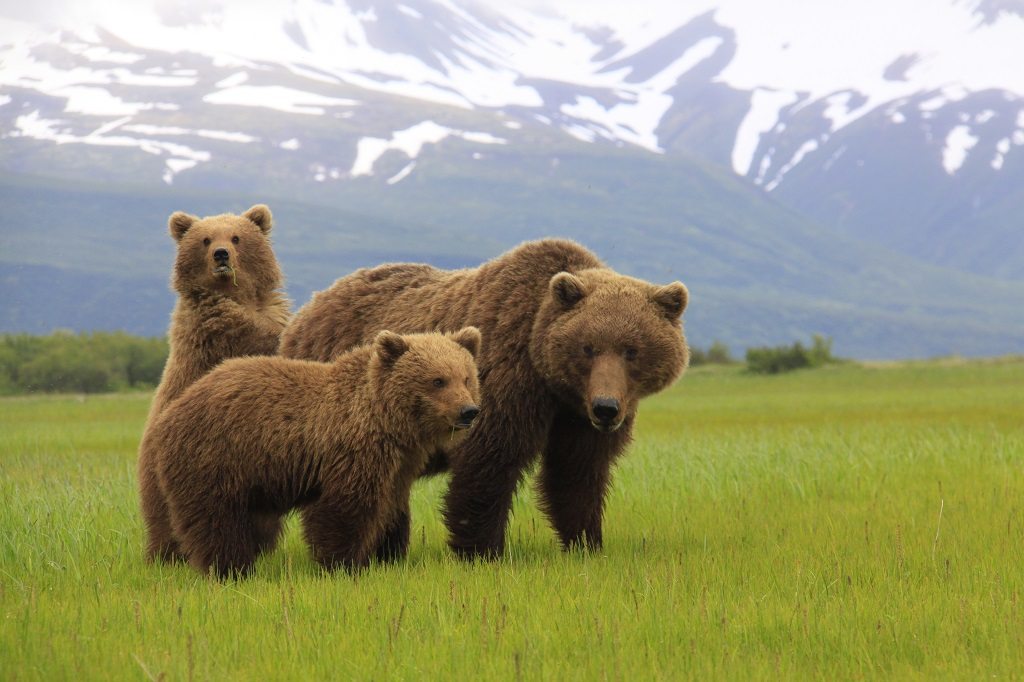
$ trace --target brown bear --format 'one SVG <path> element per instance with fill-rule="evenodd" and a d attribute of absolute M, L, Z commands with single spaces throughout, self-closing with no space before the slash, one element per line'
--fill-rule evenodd
<path fill-rule="evenodd" d="M 479 386 L 474 358 L 479 352 L 481 337 L 477 329 L 469 327 L 447 336 L 436 334 L 399 335 L 382 330 L 371 343 L 338 356 L 331 364 L 261 356 L 228 360 L 193 384 L 156 418 L 147 437 L 178 545 L 192 566 L 204 574 L 212 568 L 220 578 L 248 572 L 259 553 L 274 543 L 262 533 L 290 510 L 299 507 L 305 536 L 315 559 L 326 568 L 364 568 L 377 551 L 384 530 L 408 512 L 409 490 L 431 454 L 460 440 L 479 412 Z"/>
<path fill-rule="evenodd" d="M 283 278 L 269 239 L 272 223 L 272 214 L 266 205 L 255 205 L 241 215 L 225 214 L 201 219 L 178 211 L 169 217 L 169 232 L 178 245 L 172 276 L 172 288 L 178 295 L 169 330 L 169 355 L 149 413 L 146 430 L 167 404 L 223 360 L 234 357 L 275 354 L 280 336 L 290 316 L 290 303 L 280 290 Z M 168 559 L 177 554 L 171 534 L 167 510 L 158 487 L 152 456 L 142 441 L 138 463 L 141 508 L 148 536 L 146 557 Z M 267 534 L 276 536 L 276 528 L 268 528 Z"/>
<path fill-rule="evenodd" d="M 672 385 L 688 365 L 689 354 L 680 319 L 689 299 L 687 289 L 679 282 L 658 286 L 614 272 L 589 251 L 572 241 L 549 239 L 524 244 L 475 269 L 445 271 L 423 264 L 393 264 L 354 272 L 318 294 L 298 312 L 282 336 L 280 352 L 283 356 L 325 361 L 387 328 L 401 333 L 456 329 L 468 324 L 478 327 L 487 342 L 478 360 L 482 389 L 482 417 L 462 445 L 434 459 L 424 474 L 450 467 L 451 477 L 444 512 L 451 547 L 462 557 L 501 555 L 513 494 L 526 469 L 541 454 L 539 482 L 540 502 L 565 548 L 581 545 L 593 549 L 601 547 L 603 505 L 612 462 L 628 445 L 639 399 Z M 408 543 L 408 519 L 388 529 L 386 546 L 399 555 Z"/>

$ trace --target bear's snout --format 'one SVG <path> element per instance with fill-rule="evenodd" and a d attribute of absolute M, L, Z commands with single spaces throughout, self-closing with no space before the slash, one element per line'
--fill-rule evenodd
<path fill-rule="evenodd" d="M 215 262 L 219 265 L 226 265 L 230 259 L 230 255 L 229 250 L 223 247 L 219 247 L 213 251 L 213 258 Z"/>
<path fill-rule="evenodd" d="M 630 390 L 628 373 L 624 362 L 620 355 L 611 353 L 602 353 L 594 359 L 588 383 L 587 397 L 584 403 L 591 424 L 598 430 L 605 433 L 613 432 L 619 428 L 628 410 Z"/>
<path fill-rule="evenodd" d="M 478 415 L 480 411 L 479 407 L 473 404 L 469 404 L 463 406 L 460 410 L 455 426 L 458 429 L 464 429 L 469 428 L 474 420 Z"/>
<path fill-rule="evenodd" d="M 594 399 L 591 405 L 591 411 L 595 419 L 595 426 L 603 431 L 608 431 L 613 430 L 618 427 L 617 419 L 621 411 L 620 402 L 614 398 L 601 396 Z"/>

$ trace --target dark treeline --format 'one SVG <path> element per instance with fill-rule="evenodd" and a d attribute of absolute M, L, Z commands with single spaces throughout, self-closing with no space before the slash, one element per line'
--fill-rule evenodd
<path fill-rule="evenodd" d="M 166 339 L 139 337 L 120 332 L 104 332 L 84 333 L 56 332 L 49 335 L 0 334 L 0 395 L 36 392 L 64 392 L 95 393 L 154 386 L 158 383 L 168 352 Z"/>
<path fill-rule="evenodd" d="M 748 372 L 760 374 L 775 374 L 803 368 L 817 367 L 843 361 L 832 354 L 833 339 L 815 334 L 809 347 L 798 341 L 792 344 L 772 347 L 754 347 L 747 349 L 745 356 L 746 368 Z M 728 347 L 722 341 L 716 341 L 705 350 L 698 347 L 691 347 L 691 366 L 712 364 L 727 365 L 739 363 L 731 354 Z"/>
<path fill-rule="evenodd" d="M 690 366 L 693 367 L 710 364 L 723 364 L 721 365 L 735 364 L 737 361 L 733 358 L 727 345 L 721 341 L 715 340 L 706 350 L 695 346 L 690 345 Z"/>
<path fill-rule="evenodd" d="M 134 336 L 123 332 L 76 333 L 59 331 L 45 336 L 22 334 L 0 334 L 0 395 L 42 392 L 98 393 L 138 388 L 151 388 L 157 386 L 168 352 L 166 339 Z M 832 339 L 814 335 L 811 346 L 798 342 L 788 346 L 750 348 L 746 352 L 746 369 L 751 372 L 773 374 L 806 367 L 815 367 L 839 361 L 831 353 Z M 715 340 L 707 349 L 691 347 L 691 366 L 714 364 L 730 365 L 739 363 L 724 343 Z"/>
<path fill-rule="evenodd" d="M 747 370 L 754 373 L 773 374 L 805 368 L 819 367 L 828 364 L 842 362 L 832 354 L 832 339 L 815 334 L 809 347 L 798 341 L 789 346 L 763 347 L 749 348 L 746 352 Z"/>

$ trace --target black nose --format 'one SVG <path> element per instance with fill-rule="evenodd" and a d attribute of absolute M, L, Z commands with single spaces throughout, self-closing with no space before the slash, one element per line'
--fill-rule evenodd
<path fill-rule="evenodd" d="M 474 405 L 466 405 L 461 408 L 459 415 L 459 421 L 463 423 L 469 423 L 473 421 L 479 413 L 480 411 L 478 407 Z"/>
<path fill-rule="evenodd" d="M 596 418 L 606 424 L 612 422 L 618 415 L 620 410 L 619 401 L 613 398 L 599 397 L 594 400 L 592 404 L 592 410 Z"/>
<path fill-rule="evenodd" d="M 216 249 L 213 253 L 213 257 L 216 262 L 221 263 L 226 263 L 229 259 L 229 251 L 225 248 L 221 247 Z"/>

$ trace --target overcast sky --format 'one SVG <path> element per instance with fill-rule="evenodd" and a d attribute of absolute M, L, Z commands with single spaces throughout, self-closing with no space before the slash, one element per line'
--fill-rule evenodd
<path fill-rule="evenodd" d="M 137 6 L 141 4 L 170 7 L 176 10 L 214 8 L 229 2 L 240 2 L 257 9 L 262 4 L 280 5 L 282 0 L 31 0 L 27 2 L 16 0 L 0 0 L 0 16 L 26 21 L 65 25 L 70 21 L 94 21 L 127 5 Z M 544 9 L 553 10 L 564 9 L 575 10 L 574 14 L 583 8 L 600 16 L 625 11 L 635 14 L 639 10 L 666 0 L 471 0 L 498 8 L 516 5 L 532 9 Z"/>

